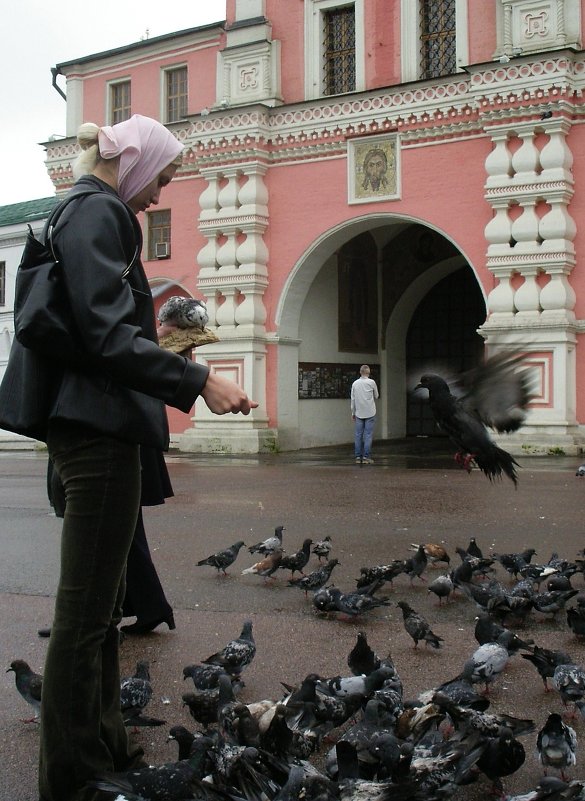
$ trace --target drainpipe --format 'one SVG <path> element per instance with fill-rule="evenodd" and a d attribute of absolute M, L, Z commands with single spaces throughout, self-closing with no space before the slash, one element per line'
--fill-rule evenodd
<path fill-rule="evenodd" d="M 57 79 L 58 75 L 62 74 L 58 67 L 51 67 L 52 81 L 52 85 L 54 89 L 58 92 L 65 101 L 67 100 L 66 94 L 63 91 L 57 84 Z"/>

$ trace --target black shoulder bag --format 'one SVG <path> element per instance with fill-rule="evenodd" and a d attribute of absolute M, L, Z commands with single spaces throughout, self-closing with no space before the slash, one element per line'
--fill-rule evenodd
<path fill-rule="evenodd" d="M 80 337 L 71 311 L 66 289 L 62 278 L 59 259 L 53 247 L 52 236 L 58 220 L 67 205 L 74 200 L 90 194 L 98 194 L 101 190 L 88 190 L 71 195 L 62 202 L 49 218 L 45 243 L 36 239 L 30 225 L 16 277 L 14 311 L 15 337 L 21 345 L 39 353 L 72 363 L 84 357 L 80 345 Z M 132 260 L 121 276 L 127 277 L 138 255 L 136 251 Z"/>

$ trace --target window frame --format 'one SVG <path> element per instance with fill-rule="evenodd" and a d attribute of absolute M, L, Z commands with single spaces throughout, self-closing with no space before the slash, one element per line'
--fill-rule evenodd
<path fill-rule="evenodd" d="M 6 306 L 6 287 L 7 265 L 5 260 L 0 260 L 0 307 Z"/>
<path fill-rule="evenodd" d="M 161 119 L 166 124 L 172 124 L 183 120 L 188 116 L 189 110 L 189 78 L 188 65 L 185 61 L 185 63 L 169 65 L 161 69 Z M 185 71 L 186 80 L 185 81 L 186 86 L 185 97 L 185 113 L 182 117 L 180 114 L 176 119 L 171 120 L 169 117 L 169 96 L 168 86 L 169 74 L 180 71 Z M 178 99 L 184 95 L 177 95 Z"/>
<path fill-rule="evenodd" d="M 128 116 L 124 119 L 129 119 L 132 115 L 132 89 L 130 77 L 126 76 L 126 77 L 108 81 L 106 85 L 107 97 L 107 112 L 106 117 L 109 121 L 109 124 L 112 125 L 123 120 L 114 121 L 114 113 L 113 94 L 116 89 L 123 85 L 127 85 L 129 89 L 129 111 Z"/>
<path fill-rule="evenodd" d="M 364 12 L 365 0 L 305 0 L 305 99 L 331 98 L 337 95 L 324 94 L 324 81 L 323 16 L 324 12 L 353 5 L 355 16 L 355 88 L 353 92 L 365 91 L 365 67 Z"/>
<path fill-rule="evenodd" d="M 147 250 L 146 261 L 157 261 L 162 259 L 156 256 L 156 244 L 168 243 L 168 254 L 165 258 L 169 258 L 172 254 L 171 242 L 172 240 L 172 218 L 171 207 L 164 209 L 158 209 L 146 212 L 147 232 Z M 153 218 L 157 215 L 168 215 L 168 222 L 163 224 L 162 223 L 153 225 Z M 155 231 L 165 231 L 168 230 L 168 237 L 155 237 Z"/>
<path fill-rule="evenodd" d="M 420 58 L 420 32 L 421 4 L 420 0 L 401 0 L 401 60 L 402 82 L 404 83 L 421 79 Z M 455 0 L 456 36 L 456 72 L 463 72 L 469 61 L 468 24 L 468 5 L 467 0 Z M 440 78 L 427 78 L 429 82 Z"/>

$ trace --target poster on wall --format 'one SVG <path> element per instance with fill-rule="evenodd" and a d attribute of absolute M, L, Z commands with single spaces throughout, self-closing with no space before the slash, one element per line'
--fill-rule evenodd
<path fill-rule="evenodd" d="M 400 198 L 400 181 L 399 148 L 398 135 L 394 133 L 377 136 L 370 136 L 352 139 L 348 140 L 348 200 L 349 204 L 396 199 Z"/>
<path fill-rule="evenodd" d="M 350 399 L 351 384 L 359 377 L 360 364 L 333 363 L 299 362 L 298 369 L 298 399 Z M 376 382 L 380 391 L 380 365 L 370 365 L 372 377 Z"/>

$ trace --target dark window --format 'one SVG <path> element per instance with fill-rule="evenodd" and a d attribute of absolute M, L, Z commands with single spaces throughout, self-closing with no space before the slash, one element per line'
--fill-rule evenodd
<path fill-rule="evenodd" d="M 147 213 L 148 230 L 148 260 L 166 258 L 170 256 L 171 239 L 171 210 L 151 212 Z"/>
<path fill-rule="evenodd" d="M 356 87 L 355 52 L 355 10 L 353 5 L 332 9 L 324 12 L 324 40 L 323 47 L 324 69 L 324 95 L 330 95 L 354 91 Z"/>
<path fill-rule="evenodd" d="M 188 90 L 187 67 L 177 68 L 166 72 L 166 122 L 171 123 L 183 119 L 187 116 L 187 106 Z"/>
<path fill-rule="evenodd" d="M 111 124 L 117 124 L 130 118 L 131 114 L 131 85 L 129 80 L 111 85 Z"/>
<path fill-rule="evenodd" d="M 420 17 L 421 32 L 420 36 L 421 78 L 433 78 L 454 73 L 456 72 L 456 23 L 455 0 L 422 0 L 421 4 Z"/>
<path fill-rule="evenodd" d="M 2 261 L 0 264 L 0 306 L 4 306 L 6 303 L 6 263 Z"/>

